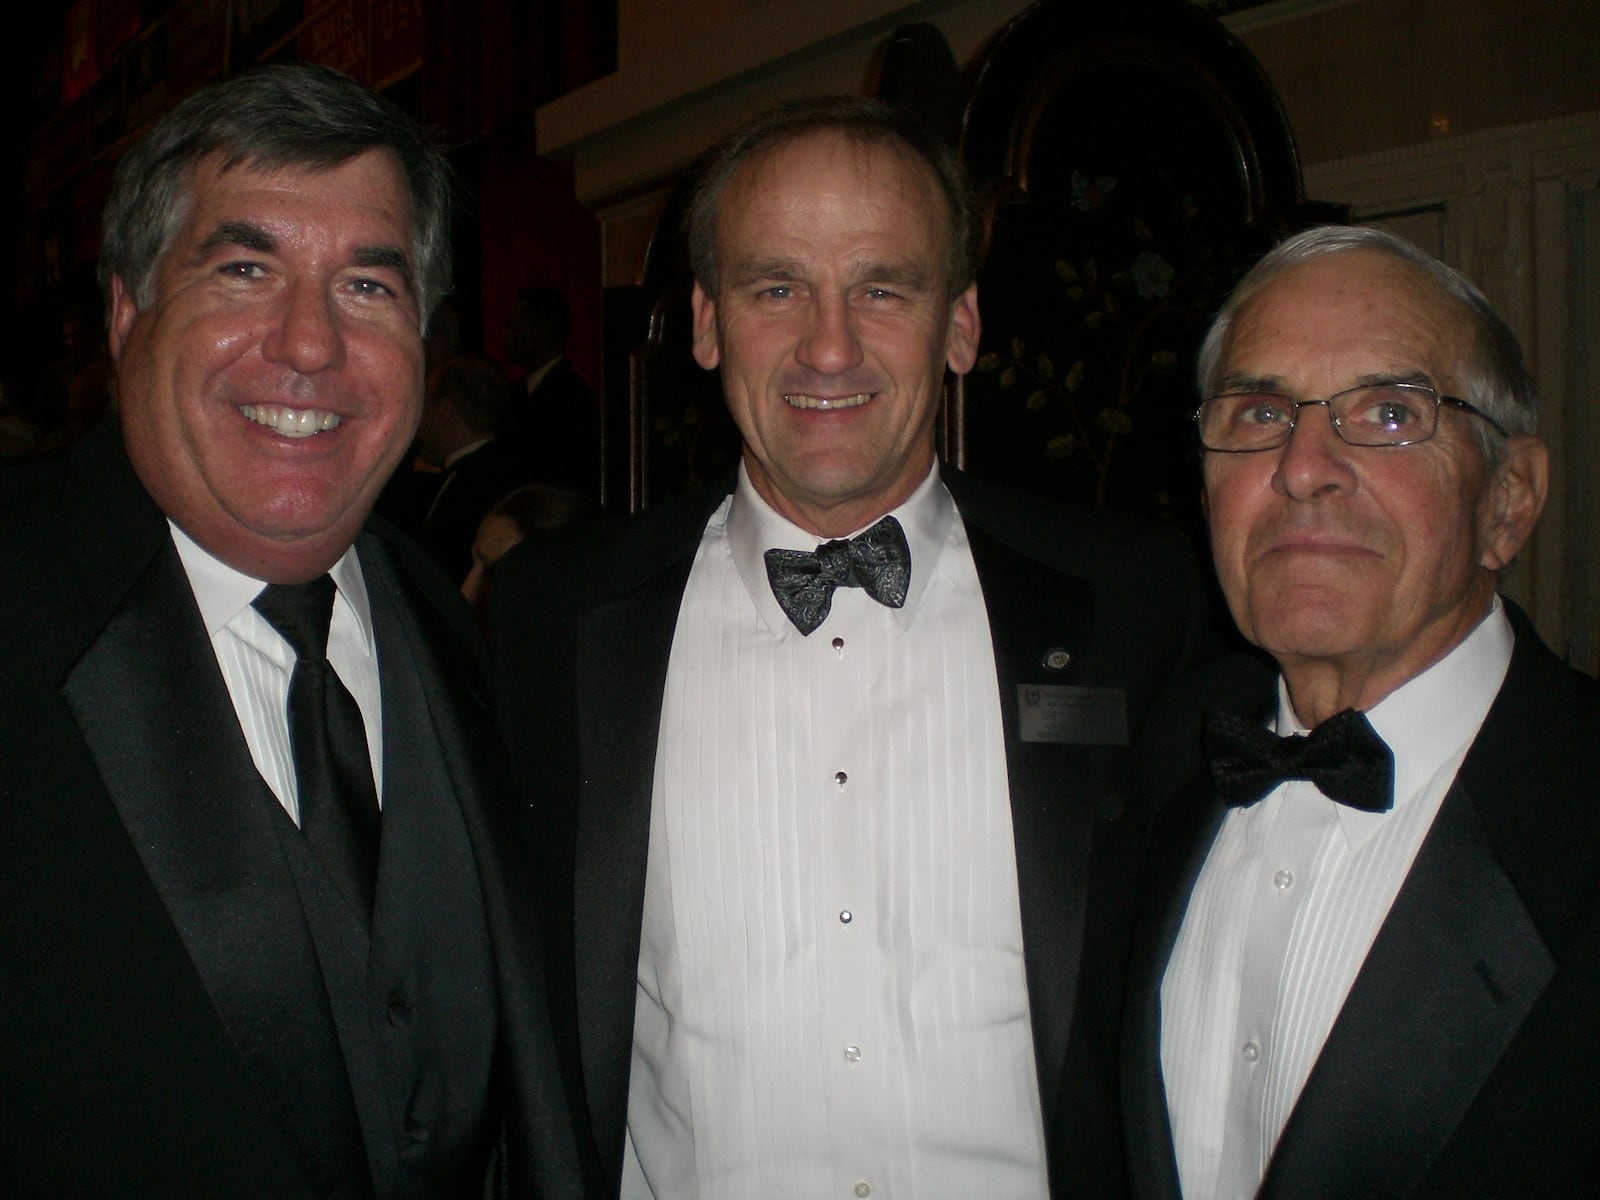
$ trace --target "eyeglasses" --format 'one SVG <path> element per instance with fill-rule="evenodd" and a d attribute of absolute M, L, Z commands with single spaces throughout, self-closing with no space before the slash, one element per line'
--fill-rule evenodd
<path fill-rule="evenodd" d="M 1510 436 L 1498 422 L 1471 404 L 1421 384 L 1395 383 L 1357 387 L 1343 391 L 1325 399 L 1297 400 L 1280 393 L 1256 390 L 1224 393 L 1205 399 L 1194 415 L 1202 445 L 1208 450 L 1229 453 L 1244 453 L 1276 449 L 1287 442 L 1303 407 L 1324 405 L 1335 433 L 1347 444 L 1364 447 L 1396 447 L 1425 442 L 1437 433 L 1440 405 L 1449 405 L 1484 420 L 1502 437 Z"/>

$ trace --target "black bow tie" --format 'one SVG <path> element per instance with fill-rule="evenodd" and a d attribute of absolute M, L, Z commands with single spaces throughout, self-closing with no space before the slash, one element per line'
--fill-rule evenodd
<path fill-rule="evenodd" d="M 1307 780 L 1337 802 L 1368 812 L 1389 811 L 1393 800 L 1393 755 L 1363 714 L 1348 709 L 1319 724 L 1308 736 L 1277 736 L 1253 720 L 1214 709 L 1206 714 L 1203 737 L 1213 783 L 1220 797 L 1230 805 L 1247 806 L 1258 801 L 1278 784 L 1289 779 Z"/>
<path fill-rule="evenodd" d="M 822 543 L 815 552 L 774 549 L 765 551 L 765 563 L 770 585 L 780 606 L 803 635 L 808 635 L 822 624 L 829 612 L 834 591 L 839 586 L 858 586 L 880 604 L 893 608 L 904 607 L 909 583 L 911 554 L 903 531 L 895 517 L 887 516 L 854 538 Z"/>

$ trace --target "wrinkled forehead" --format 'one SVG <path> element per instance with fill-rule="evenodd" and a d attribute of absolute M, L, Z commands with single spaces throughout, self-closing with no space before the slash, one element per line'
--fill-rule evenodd
<path fill-rule="evenodd" d="M 1329 385 L 1394 375 L 1448 389 L 1455 386 L 1467 365 L 1471 325 L 1459 302 L 1416 265 L 1380 251 L 1364 249 L 1331 253 L 1294 266 L 1267 280 L 1239 306 L 1223 345 L 1218 375 L 1270 378 L 1302 371 L 1322 373 Z"/>
<path fill-rule="evenodd" d="M 719 238 L 730 216 L 773 185 L 779 174 L 800 163 L 826 164 L 835 183 L 838 175 L 853 176 L 862 196 L 887 187 L 908 198 L 919 208 L 940 213 L 940 232 L 947 230 L 951 214 L 934 170 L 914 150 L 891 135 L 875 136 L 851 129 L 821 129 L 782 140 L 756 151 L 734 171 L 727 183 L 719 215 L 718 226 Z"/>

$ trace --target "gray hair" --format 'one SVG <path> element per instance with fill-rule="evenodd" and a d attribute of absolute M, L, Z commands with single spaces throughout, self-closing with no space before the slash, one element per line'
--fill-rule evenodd
<path fill-rule="evenodd" d="M 197 91 L 155 124 L 119 161 L 112 178 L 104 211 L 99 277 L 109 307 L 111 277 L 120 277 L 141 310 L 153 301 L 156 269 L 187 213 L 194 167 L 205 158 L 219 154 L 224 171 L 242 164 L 270 170 L 286 167 L 332 169 L 372 149 L 390 150 L 400 167 L 409 195 L 412 222 L 411 269 L 423 332 L 434 307 L 449 289 L 451 276 L 450 213 L 453 172 L 440 150 L 416 122 L 394 104 L 341 73 L 322 66 L 281 64 L 258 68 Z"/>
<path fill-rule="evenodd" d="M 1366 226 L 1322 225 L 1297 233 L 1268 252 L 1238 283 L 1213 320 L 1198 352 L 1197 381 L 1202 398 L 1213 393 L 1231 326 L 1243 306 L 1286 272 L 1329 254 L 1361 250 L 1385 254 L 1412 266 L 1459 311 L 1468 332 L 1467 361 L 1457 364 L 1461 397 L 1481 410 L 1513 436 L 1535 433 L 1537 422 L 1537 392 L 1515 335 L 1482 293 L 1468 278 L 1406 239 L 1383 229 Z M 1499 464 L 1504 441 L 1486 422 L 1473 422 L 1483 454 L 1491 469 Z"/>
<path fill-rule="evenodd" d="M 972 186 L 958 157 L 945 141 L 928 130 L 915 115 L 879 99 L 842 96 L 795 98 L 764 111 L 736 130 L 710 151 L 701 169 L 686 213 L 685 226 L 693 272 L 704 291 L 715 299 L 719 288 L 716 237 L 720 205 L 730 180 L 743 165 L 814 134 L 831 133 L 862 146 L 889 146 L 924 166 L 935 181 L 946 211 L 945 281 L 949 297 L 955 297 L 971 283 L 976 270 L 972 239 Z"/>

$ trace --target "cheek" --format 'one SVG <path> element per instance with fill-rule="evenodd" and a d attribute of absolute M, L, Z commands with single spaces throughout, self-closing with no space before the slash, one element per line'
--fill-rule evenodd
<path fill-rule="evenodd" d="M 1228 466 L 1217 468 L 1208 467 L 1204 476 L 1201 491 L 1202 506 L 1206 516 L 1212 550 L 1220 567 L 1223 560 L 1241 557 L 1249 528 L 1248 509 L 1249 483 Z"/>

